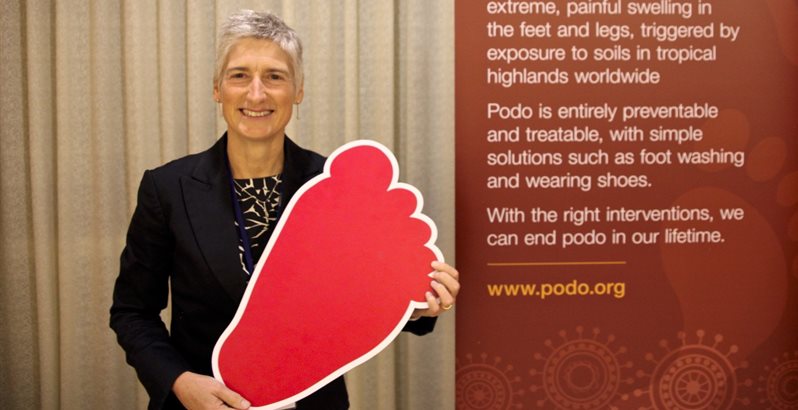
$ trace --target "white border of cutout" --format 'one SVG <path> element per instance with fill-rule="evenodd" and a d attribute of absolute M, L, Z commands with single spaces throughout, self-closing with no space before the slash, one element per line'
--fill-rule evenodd
<path fill-rule="evenodd" d="M 224 381 L 219 371 L 218 360 L 221 347 L 239 323 L 264 264 L 292 211 L 296 202 L 309 190 L 322 181 L 331 177 L 330 168 L 332 164 L 339 155 L 345 151 L 353 148 L 365 146 L 379 149 L 390 160 L 392 168 L 392 176 L 387 191 L 395 189 L 404 189 L 413 193 L 416 199 L 416 208 L 410 217 L 426 222 L 430 229 L 430 239 L 423 245 L 431 250 L 440 262 L 444 261 L 442 253 L 435 243 L 438 233 L 435 223 L 428 217 L 421 213 L 423 206 L 423 198 L 420 192 L 414 186 L 404 183 L 398 182 L 399 170 L 398 162 L 392 152 L 385 146 L 375 141 L 369 140 L 354 140 L 339 147 L 329 156 L 324 165 L 324 171 L 300 187 L 287 205 L 265 249 L 256 266 L 252 277 L 234 317 L 217 342 L 214 348 L 212 358 L 212 365 L 214 377 L 223 383 Z M 258 410 L 276 410 L 293 404 L 299 400 L 306 397 L 347 372 L 370 359 L 389 346 L 392 341 L 397 337 L 409 319 L 415 309 L 425 309 L 429 307 L 427 302 L 419 302 L 411 300 L 402 318 L 388 336 L 368 352 L 341 367 L 308 388 L 295 395 L 271 404 L 250 408 Z"/>

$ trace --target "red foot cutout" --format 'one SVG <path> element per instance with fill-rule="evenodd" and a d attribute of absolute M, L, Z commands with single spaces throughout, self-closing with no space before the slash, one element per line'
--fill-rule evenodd
<path fill-rule="evenodd" d="M 424 294 L 430 290 L 430 264 L 433 260 L 444 261 L 441 252 L 434 244 L 438 234 L 434 223 L 420 212 L 424 201 L 416 188 L 398 181 L 398 164 L 391 152 L 377 142 L 362 140 L 346 144 L 335 151 L 326 162 L 324 172 L 303 185 L 289 203 L 257 265 L 236 315 L 215 346 L 212 363 L 215 377 L 250 401 L 255 408 L 277 409 L 305 397 L 383 350 L 398 335 L 415 308 L 428 308 Z"/>

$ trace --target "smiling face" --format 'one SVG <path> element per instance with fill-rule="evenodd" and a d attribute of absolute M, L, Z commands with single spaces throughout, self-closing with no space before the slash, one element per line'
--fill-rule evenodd
<path fill-rule="evenodd" d="M 303 95 L 302 84 L 297 88 L 294 83 L 294 74 L 288 54 L 272 41 L 252 38 L 245 38 L 236 42 L 229 53 L 226 66 L 221 74 L 221 79 L 214 87 L 214 98 L 221 103 L 224 117 L 227 123 L 228 138 L 249 140 L 250 142 L 267 141 L 283 137 L 286 126 L 292 117 L 292 104 L 301 102 Z"/>

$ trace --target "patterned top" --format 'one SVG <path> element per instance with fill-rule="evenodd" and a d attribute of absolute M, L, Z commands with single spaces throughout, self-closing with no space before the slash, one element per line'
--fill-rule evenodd
<path fill-rule="evenodd" d="M 281 174 L 262 178 L 240 179 L 234 179 L 235 192 L 238 196 L 247 234 L 249 238 L 253 262 L 256 266 L 274 228 L 281 199 L 280 186 L 282 182 Z M 248 279 L 252 273 L 247 270 L 244 260 L 244 252 L 243 243 L 239 237 L 239 257 L 242 268 Z M 237 231 L 238 223 L 234 221 Z"/>

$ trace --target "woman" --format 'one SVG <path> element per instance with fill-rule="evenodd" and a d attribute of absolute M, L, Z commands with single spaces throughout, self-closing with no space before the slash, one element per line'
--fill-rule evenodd
<path fill-rule="evenodd" d="M 139 190 L 137 207 L 132 218 L 122 256 L 111 309 L 111 324 L 127 357 L 150 396 L 149 409 L 176 408 L 249 408 L 249 402 L 211 377 L 211 349 L 236 312 L 251 273 L 284 206 L 301 185 L 323 170 L 324 157 L 299 147 L 284 135 L 295 105 L 301 104 L 303 93 L 302 46 L 295 32 L 272 14 L 243 11 L 231 16 L 222 28 L 218 48 L 213 93 L 227 124 L 227 132 L 207 151 L 179 159 L 144 173 Z M 405 330 L 421 335 L 432 330 L 437 315 L 453 306 L 459 287 L 457 270 L 443 263 L 433 263 L 433 288 L 437 294 L 427 293 L 428 309 L 415 311 Z M 349 407 L 343 378 L 339 378 L 296 404 L 297 409 L 344 409 Z M 166 307 L 171 284 L 172 322 L 169 332 L 160 318 L 160 311 Z"/>

